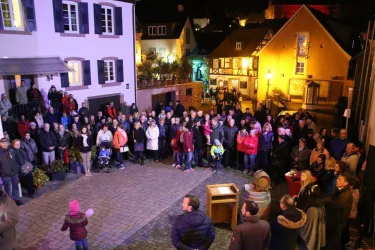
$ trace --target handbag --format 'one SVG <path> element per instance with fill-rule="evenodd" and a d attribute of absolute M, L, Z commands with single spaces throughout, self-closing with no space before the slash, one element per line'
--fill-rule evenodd
<path fill-rule="evenodd" d="M 120 153 L 130 152 L 129 151 L 129 149 L 127 145 L 123 145 L 125 146 L 121 146 L 120 149 Z"/>
<path fill-rule="evenodd" d="M 27 162 L 21 166 L 21 173 L 24 175 L 26 175 L 30 173 L 30 171 L 31 173 L 33 169 L 33 165 L 29 162 Z"/>
<path fill-rule="evenodd" d="M 135 143 L 134 147 L 134 151 L 144 151 L 144 143 Z"/>

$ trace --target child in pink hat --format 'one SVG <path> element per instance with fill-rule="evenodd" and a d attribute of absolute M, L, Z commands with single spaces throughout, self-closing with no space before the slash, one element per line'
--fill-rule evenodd
<path fill-rule="evenodd" d="M 89 223 L 85 214 L 80 212 L 80 205 L 78 201 L 76 200 L 72 200 L 74 201 L 69 202 L 69 211 L 67 215 L 65 216 L 65 220 L 63 225 L 61 229 L 61 231 L 66 231 L 69 227 L 70 231 L 70 236 L 71 240 L 75 241 L 76 249 L 82 249 L 86 250 L 88 249 L 87 236 L 87 231 L 85 226 Z"/>

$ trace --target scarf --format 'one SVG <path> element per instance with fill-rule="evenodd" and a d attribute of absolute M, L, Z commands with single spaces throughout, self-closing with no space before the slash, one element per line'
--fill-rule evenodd
<path fill-rule="evenodd" d="M 37 123 L 39 128 L 42 128 L 44 126 L 44 122 L 42 117 L 40 116 L 38 117 L 36 116 L 34 117 Z"/>
<path fill-rule="evenodd" d="M 88 137 L 87 134 L 82 134 L 83 140 L 83 145 L 84 147 L 88 147 L 89 146 L 87 142 Z"/>
<path fill-rule="evenodd" d="M 59 130 L 58 132 L 61 138 L 62 137 L 64 136 L 64 132 L 66 131 L 63 130 Z"/>

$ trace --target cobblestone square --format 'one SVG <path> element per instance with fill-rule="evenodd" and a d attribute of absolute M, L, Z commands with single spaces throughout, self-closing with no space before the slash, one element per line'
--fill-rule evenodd
<path fill-rule="evenodd" d="M 48 193 L 28 203 L 20 208 L 20 219 L 17 225 L 18 243 L 18 249 L 74 249 L 74 242 L 70 240 L 68 232 L 61 232 L 60 229 L 64 221 L 64 217 L 68 210 L 68 201 L 75 199 L 79 200 L 83 212 L 89 208 L 94 208 L 95 214 L 89 221 L 88 230 L 89 234 L 88 238 L 90 249 L 132 249 L 130 242 L 136 242 L 141 235 L 144 247 L 136 249 L 150 249 L 147 245 L 150 240 L 155 247 L 171 247 L 169 235 L 170 228 L 168 223 L 157 230 L 162 237 L 149 238 L 148 232 L 145 228 L 166 215 L 173 217 L 181 213 L 180 199 L 186 194 L 190 192 L 212 175 L 212 171 L 200 169 L 193 173 L 187 174 L 161 163 L 157 164 L 149 164 L 144 166 L 132 165 L 124 170 L 116 170 L 109 174 L 101 173 L 89 178 L 83 177 L 72 182 L 57 190 Z M 170 213 L 176 210 L 176 214 Z M 179 209 L 170 210 L 175 207 Z"/>

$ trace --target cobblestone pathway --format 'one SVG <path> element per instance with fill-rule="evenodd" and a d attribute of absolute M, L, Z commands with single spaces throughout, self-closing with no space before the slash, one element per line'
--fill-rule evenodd
<path fill-rule="evenodd" d="M 68 202 L 73 199 L 78 199 L 81 204 L 81 210 L 84 211 L 89 208 L 93 208 L 95 212 L 94 216 L 90 219 L 88 228 L 89 234 L 88 238 L 90 249 L 155 249 L 167 249 L 171 247 L 169 235 L 170 228 L 169 224 L 181 211 L 181 198 L 187 193 L 200 194 L 203 203 L 205 198 L 205 185 L 200 184 L 212 175 L 211 171 L 199 169 L 193 173 L 187 174 L 160 163 L 145 166 L 133 165 L 123 170 L 118 170 L 109 174 L 96 174 L 90 178 L 81 178 L 55 191 L 46 194 L 21 207 L 20 212 L 20 219 L 17 225 L 18 243 L 18 249 L 73 249 L 73 243 L 70 239 L 67 232 L 61 232 L 60 229 L 64 221 L 64 217 L 68 210 Z M 153 234 L 153 247 L 131 247 L 136 243 L 127 244 L 129 238 L 132 243 L 139 239 L 146 239 L 147 236 L 139 238 L 141 232 Z M 154 221 L 164 220 L 167 215 L 167 223 L 163 223 L 164 227 L 157 228 L 153 231 L 145 229 L 155 225 Z"/>

